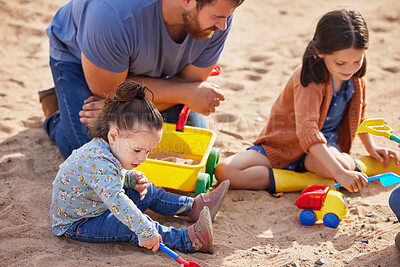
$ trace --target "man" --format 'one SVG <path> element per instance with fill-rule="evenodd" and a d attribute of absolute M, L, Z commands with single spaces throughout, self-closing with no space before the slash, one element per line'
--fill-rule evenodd
<path fill-rule="evenodd" d="M 71 152 L 91 139 L 86 125 L 91 125 L 101 110 L 106 96 L 115 96 L 115 88 L 126 79 L 131 79 L 148 87 L 153 92 L 153 100 L 167 122 L 175 123 L 183 105 L 187 105 L 192 110 L 187 123 L 199 127 L 206 127 L 205 117 L 214 111 L 224 99 L 224 95 L 215 84 L 206 81 L 217 62 L 222 50 L 231 25 L 233 11 L 245 0 L 75 0 L 71 0 L 58 11 L 47 29 L 50 42 L 50 64 L 54 78 L 56 98 L 52 90 L 38 92 L 46 117 L 44 126 L 51 139 L 55 141 L 66 158 Z M 58 98 L 58 107 L 54 100 Z"/>

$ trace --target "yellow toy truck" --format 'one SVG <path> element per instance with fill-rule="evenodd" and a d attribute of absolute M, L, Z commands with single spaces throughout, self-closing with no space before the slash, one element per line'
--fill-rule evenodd
<path fill-rule="evenodd" d="M 338 191 L 334 190 L 330 190 L 330 186 L 324 185 L 312 185 L 304 189 L 294 205 L 301 209 L 305 209 L 301 213 L 299 217 L 301 223 L 306 226 L 311 226 L 317 221 L 322 220 L 324 225 L 331 228 L 337 228 L 341 220 L 348 216 L 348 204 L 344 195 Z"/>

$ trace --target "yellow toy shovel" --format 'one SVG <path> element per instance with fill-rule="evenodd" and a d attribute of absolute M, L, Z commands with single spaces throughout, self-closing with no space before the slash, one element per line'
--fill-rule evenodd
<path fill-rule="evenodd" d="M 385 124 L 383 119 L 381 118 L 373 118 L 369 119 L 365 119 L 359 126 L 357 130 L 357 134 L 360 133 L 370 133 L 374 135 L 381 136 L 383 136 L 398 143 L 400 143 L 400 139 L 397 135 L 392 134 L 393 130 L 391 127 Z"/>

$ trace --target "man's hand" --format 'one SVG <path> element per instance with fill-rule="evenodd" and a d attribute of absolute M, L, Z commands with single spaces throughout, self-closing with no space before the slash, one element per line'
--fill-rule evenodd
<path fill-rule="evenodd" d="M 156 252 L 159 248 L 159 243 L 162 242 L 162 238 L 160 234 L 157 233 L 156 235 L 149 239 L 143 241 L 139 241 L 139 246 L 144 247 L 148 249 L 150 249 L 154 252 Z"/>
<path fill-rule="evenodd" d="M 85 124 L 89 127 L 93 126 L 97 118 L 100 114 L 103 108 L 104 104 L 104 99 L 100 97 L 96 96 L 92 96 L 90 97 L 84 101 L 84 104 L 81 111 L 79 113 L 80 118 L 80 122 Z"/>
<path fill-rule="evenodd" d="M 221 101 L 224 101 L 225 99 L 223 92 L 220 90 L 218 85 L 208 82 L 204 82 L 198 83 L 187 83 L 194 87 L 192 91 L 191 96 L 187 98 L 186 105 L 193 111 L 207 116 L 212 113 L 215 112 L 215 108 L 219 106 Z"/>
<path fill-rule="evenodd" d="M 136 183 L 135 188 L 138 193 L 139 191 L 140 196 L 140 200 L 143 200 L 146 194 L 147 194 L 148 182 L 148 181 L 145 175 L 140 171 L 135 171 Z"/>

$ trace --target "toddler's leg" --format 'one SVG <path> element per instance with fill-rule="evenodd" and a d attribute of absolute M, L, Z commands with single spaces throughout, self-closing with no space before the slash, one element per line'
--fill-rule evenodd
<path fill-rule="evenodd" d="M 230 182 L 229 180 L 224 180 L 216 189 L 209 193 L 202 193 L 195 197 L 193 202 L 192 209 L 186 215 L 196 222 L 199 218 L 200 213 L 206 205 L 210 211 L 212 220 L 213 220 L 221 205 L 228 191 Z"/>
<path fill-rule="evenodd" d="M 163 242 L 166 246 L 172 249 L 177 249 L 185 253 L 190 252 L 190 253 L 197 252 L 207 252 L 212 254 L 214 252 L 213 237 L 213 231 L 211 217 L 208 207 L 204 207 L 199 216 L 198 221 L 187 229 L 176 229 L 172 227 L 165 227 L 155 222 L 156 227 L 160 235 L 162 236 Z"/>
<path fill-rule="evenodd" d="M 105 213 L 99 216 L 81 220 L 73 224 L 64 234 L 66 237 L 78 240 L 79 241 L 93 243 L 120 242 L 134 242 L 138 247 L 138 236 L 114 216 L 110 211 L 106 211 Z M 152 221 L 151 218 L 145 215 L 149 221 L 153 222 L 158 232 L 162 237 L 163 243 L 172 249 L 177 249 L 185 253 L 190 252 L 213 252 L 213 245 L 211 217 L 208 209 L 206 206 L 201 214 L 200 219 L 193 225 L 186 229 L 178 229 L 171 227 L 166 227 L 161 225 L 157 222 Z"/>
<path fill-rule="evenodd" d="M 173 215 L 181 216 L 185 216 L 188 211 L 192 208 L 193 198 L 179 195 L 167 192 L 161 187 L 157 187 L 152 183 L 148 183 L 147 193 L 144 199 L 140 201 L 140 195 L 136 190 L 130 189 L 125 189 L 125 191 L 128 196 L 136 205 L 142 212 L 149 209 L 160 214 L 172 216 Z"/>
<path fill-rule="evenodd" d="M 271 168 L 272 166 L 267 157 L 255 150 L 249 149 L 227 158 L 222 161 L 216 166 L 215 173 L 216 178 L 219 182 L 229 179 L 230 181 L 230 187 L 234 189 L 254 189 L 252 190 L 268 189 L 270 185 L 269 174 L 268 168 Z"/>
<path fill-rule="evenodd" d="M 126 193 L 128 196 L 137 206 L 142 212 L 149 209 L 160 214 L 166 215 L 189 216 L 193 221 L 197 221 L 200 213 L 204 206 L 207 206 L 210 210 L 212 218 L 213 219 L 218 211 L 229 188 L 229 180 L 222 183 L 214 190 L 210 193 L 204 193 L 199 195 L 194 199 L 190 197 L 175 194 L 167 192 L 162 188 L 158 187 L 151 183 L 148 184 L 147 193 L 144 199 L 140 201 L 140 197 L 138 192 L 132 189 L 126 189 Z"/>

